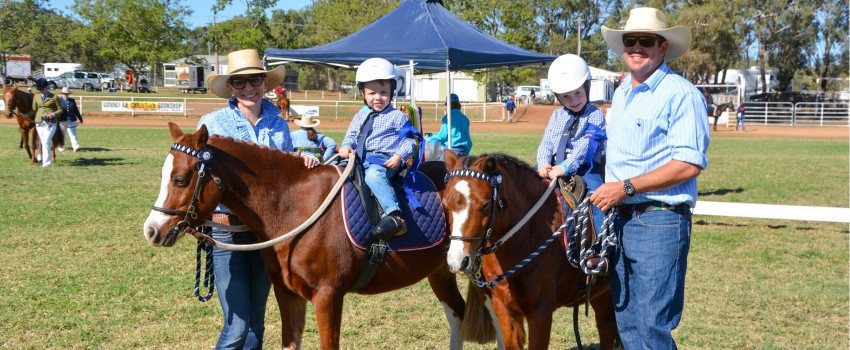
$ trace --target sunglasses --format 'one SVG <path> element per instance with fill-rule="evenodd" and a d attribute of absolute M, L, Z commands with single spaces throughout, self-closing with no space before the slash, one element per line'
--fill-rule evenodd
<path fill-rule="evenodd" d="M 231 78 L 230 83 L 235 89 L 244 89 L 247 83 L 254 87 L 260 86 L 266 78 L 266 74 L 261 74 L 259 75 L 255 75 L 245 78 Z"/>
<path fill-rule="evenodd" d="M 654 47 L 657 41 L 663 42 L 664 39 L 657 36 L 623 36 L 622 41 L 625 47 L 631 47 L 638 43 L 645 48 L 649 48 Z"/>

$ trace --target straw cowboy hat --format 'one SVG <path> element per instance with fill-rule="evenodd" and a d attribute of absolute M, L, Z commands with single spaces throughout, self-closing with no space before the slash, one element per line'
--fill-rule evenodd
<path fill-rule="evenodd" d="M 300 120 L 297 119 L 293 121 L 297 125 L 303 128 L 313 128 L 319 125 L 320 121 L 316 119 L 314 120 L 312 115 L 303 115 Z"/>
<path fill-rule="evenodd" d="M 618 55 L 622 55 L 625 49 L 622 40 L 623 34 L 632 33 L 652 33 L 663 37 L 669 42 L 665 57 L 666 60 L 673 60 L 688 51 L 691 43 L 691 33 L 689 28 L 684 26 L 679 26 L 668 28 L 665 13 L 657 9 L 648 7 L 639 7 L 631 10 L 627 22 L 622 30 L 615 30 L 602 26 L 601 28 L 603 36 L 608 46 Z"/>
<path fill-rule="evenodd" d="M 72 94 L 71 93 L 71 92 L 69 88 L 67 87 L 63 87 L 61 90 L 61 94 L 66 95 Z"/>
<path fill-rule="evenodd" d="M 223 98 L 230 98 L 231 94 L 227 84 L 228 80 L 233 76 L 246 76 L 263 73 L 267 74 L 266 81 L 266 92 L 270 91 L 283 82 L 285 73 L 285 69 L 282 65 L 270 71 L 264 69 L 263 63 L 260 59 L 257 51 L 253 49 L 246 49 L 232 52 L 228 54 L 228 70 L 227 74 L 209 74 L 206 79 L 206 86 L 216 95 Z"/>

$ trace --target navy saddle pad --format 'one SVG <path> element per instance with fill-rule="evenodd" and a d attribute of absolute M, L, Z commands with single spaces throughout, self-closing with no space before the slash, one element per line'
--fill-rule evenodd
<path fill-rule="evenodd" d="M 422 208 L 414 210 L 402 189 L 397 188 L 396 193 L 407 228 L 407 233 L 401 236 L 396 237 L 387 242 L 387 249 L 391 251 L 404 251 L 426 249 L 438 245 L 446 235 L 445 219 L 440 200 L 436 187 L 428 177 L 421 173 L 416 172 L 414 195 L 421 204 Z M 367 249 L 376 240 L 372 234 L 373 227 L 363 207 L 359 192 L 350 180 L 346 180 L 343 189 L 342 197 L 343 201 L 342 209 L 346 233 L 354 245 L 362 249 Z"/>

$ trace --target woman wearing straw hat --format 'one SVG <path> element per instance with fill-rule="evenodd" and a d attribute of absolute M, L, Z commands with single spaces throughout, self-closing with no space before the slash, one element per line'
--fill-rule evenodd
<path fill-rule="evenodd" d="M 293 131 L 291 134 L 293 145 L 296 150 L 300 150 L 305 153 L 316 156 L 321 161 L 325 161 L 331 158 L 334 154 L 336 150 L 336 142 L 331 138 L 323 134 L 317 132 L 314 128 L 321 124 L 319 120 L 310 115 L 303 115 L 300 120 L 297 119 L 293 122 L 300 127 L 300 130 Z"/>
<path fill-rule="evenodd" d="M 211 135 L 222 135 L 290 152 L 293 148 L 287 123 L 277 115 L 281 112 L 273 103 L 264 100 L 264 94 L 280 84 L 284 78 L 284 66 L 269 71 L 265 69 L 256 50 L 249 49 L 228 53 L 228 74 L 210 74 L 206 80 L 207 86 L 215 95 L 227 99 L 227 107 L 202 116 L 198 124 L 198 128 L 205 124 Z M 220 302 L 224 315 L 224 324 L 215 349 L 260 349 L 263 343 L 265 311 L 270 285 L 259 251 L 231 251 L 214 248 L 213 253 L 214 274 Z M 216 240 L 233 244 L 255 243 L 255 236 L 249 232 L 230 232 L 213 228 L 212 235 Z M 220 205 L 213 215 L 212 220 L 225 225 L 240 225 L 241 221 L 225 207 Z M 304 156 L 304 164 L 311 168 L 318 164 L 316 157 Z"/>
<path fill-rule="evenodd" d="M 688 81 L 669 69 L 665 61 L 674 59 L 684 54 L 689 48 L 691 40 L 690 30 L 685 26 L 668 27 L 665 13 L 655 8 L 633 8 L 623 29 L 617 31 L 602 26 L 603 36 L 610 49 L 621 56 L 630 73 L 616 90 L 608 113 L 605 178 L 606 182 L 593 193 L 590 201 L 604 211 L 615 208 L 614 228 L 618 243 L 611 257 L 610 284 L 616 308 L 616 318 L 619 332 L 625 349 L 677 349 L 671 331 L 679 325 L 684 304 L 685 278 L 692 226 L 691 211 L 697 200 L 697 177 L 706 166 L 709 135 L 705 101 L 698 90 Z"/>

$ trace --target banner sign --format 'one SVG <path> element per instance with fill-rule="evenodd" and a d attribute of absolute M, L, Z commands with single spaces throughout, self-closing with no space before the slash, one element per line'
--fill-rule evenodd
<path fill-rule="evenodd" d="M 184 102 L 152 102 L 130 101 L 102 101 L 102 111 L 121 112 L 156 112 L 179 113 L 184 112 Z"/>
<path fill-rule="evenodd" d="M 293 116 L 301 116 L 308 115 L 314 117 L 320 116 L 319 110 L 319 106 L 292 105 L 290 107 L 290 114 Z"/>

